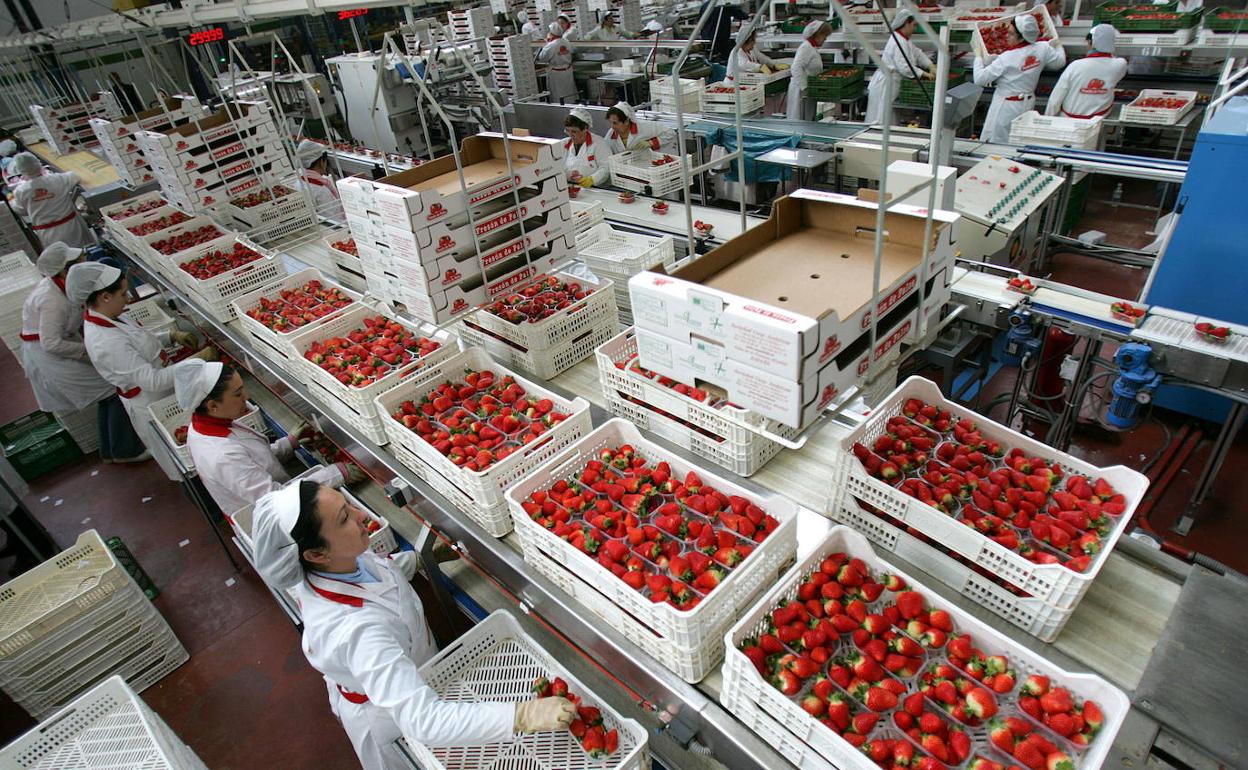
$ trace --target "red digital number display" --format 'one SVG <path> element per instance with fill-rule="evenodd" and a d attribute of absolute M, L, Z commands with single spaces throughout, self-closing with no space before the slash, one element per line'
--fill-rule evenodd
<path fill-rule="evenodd" d="M 346 10 L 338 12 L 338 20 L 343 21 L 356 17 L 364 15 L 368 13 L 368 8 L 359 8 L 361 9 Z"/>
<path fill-rule="evenodd" d="M 196 46 L 219 41 L 224 39 L 224 28 L 220 27 L 191 32 L 187 39 L 190 46 Z"/>

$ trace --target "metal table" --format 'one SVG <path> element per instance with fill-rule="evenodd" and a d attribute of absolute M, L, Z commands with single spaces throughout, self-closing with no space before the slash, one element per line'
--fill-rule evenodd
<path fill-rule="evenodd" d="M 622 100 L 630 104 L 636 104 L 642 101 L 640 94 L 634 87 L 630 92 L 630 86 L 635 86 L 637 81 L 646 79 L 645 73 L 605 73 L 597 76 L 597 80 L 604 83 L 617 84 L 622 92 Z"/>
<path fill-rule="evenodd" d="M 797 173 L 797 187 L 801 189 L 809 186 L 807 183 L 814 170 L 825 165 L 836 157 L 834 153 L 800 148 L 776 148 L 757 157 L 756 162 L 766 163 L 795 169 Z"/>

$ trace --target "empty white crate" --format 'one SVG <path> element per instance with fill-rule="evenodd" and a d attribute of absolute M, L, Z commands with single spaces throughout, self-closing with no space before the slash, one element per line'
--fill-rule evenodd
<path fill-rule="evenodd" d="M 1096 149 L 1100 141 L 1100 134 L 1104 118 L 1100 115 L 1087 119 L 1043 115 L 1033 110 L 1025 113 L 1011 122 L 1009 143 L 1016 145 L 1036 145 L 1057 146 L 1081 149 Z"/>

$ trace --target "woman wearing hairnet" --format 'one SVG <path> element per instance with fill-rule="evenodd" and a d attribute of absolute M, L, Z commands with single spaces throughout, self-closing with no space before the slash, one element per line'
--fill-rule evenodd
<path fill-rule="evenodd" d="M 622 100 L 607 110 L 607 117 L 612 129 L 607 138 L 609 154 L 613 155 L 632 150 L 645 149 L 669 152 L 675 150 L 676 132 L 651 121 L 637 121 L 633 107 Z"/>
<path fill-rule="evenodd" d="M 273 443 L 264 435 L 234 421 L 251 411 L 247 391 L 240 374 L 227 364 L 191 359 L 174 369 L 174 389 L 179 406 L 191 415 L 186 443 L 204 486 L 222 511 L 230 513 L 254 504 L 264 495 L 281 488 L 290 480 L 281 464 L 291 459 L 300 439 L 312 431 L 305 423 L 288 435 Z M 344 462 L 314 471 L 307 479 L 336 488 L 346 483 L 362 480 L 364 474 L 355 466 Z"/>
<path fill-rule="evenodd" d="M 323 217 L 340 222 L 345 222 L 345 213 L 335 183 L 328 175 L 328 146 L 311 140 L 305 139 L 296 147 L 296 156 L 303 169 L 299 186 L 310 194 L 317 214 Z"/>
<path fill-rule="evenodd" d="M 26 220 L 42 244 L 62 242 L 72 247 L 84 248 L 96 244 L 96 239 L 87 223 L 76 208 L 75 195 L 81 184 L 79 177 L 71 172 L 44 172 L 42 164 L 36 156 L 28 152 L 20 152 L 13 158 L 13 170 L 26 180 L 15 187 L 13 194 L 14 209 Z"/>
<path fill-rule="evenodd" d="M 1089 52 L 1084 58 L 1073 62 L 1062 72 L 1046 105 L 1045 115 L 1087 119 L 1108 114 L 1114 104 L 1114 89 L 1128 71 L 1127 59 L 1113 56 L 1116 42 L 1116 29 L 1108 24 L 1101 24 L 1092 28 L 1088 35 L 1089 43 Z"/>
<path fill-rule="evenodd" d="M 90 360 L 101 377 L 115 388 L 123 403 L 137 434 L 171 480 L 181 480 L 172 453 L 151 426 L 150 405 L 173 394 L 175 372 L 181 363 L 165 367 L 162 347 L 170 341 L 189 346 L 197 344 L 194 336 L 184 332 L 163 332 L 157 337 L 124 315 L 128 287 L 126 279 L 118 268 L 98 262 L 87 262 L 71 266 L 66 278 L 66 290 L 70 300 L 84 307 L 84 341 Z M 205 348 L 194 355 L 200 358 L 215 358 L 215 349 Z"/>
<path fill-rule="evenodd" d="M 1036 19 L 1029 13 L 1015 17 L 1013 35 L 1016 41 L 1012 48 L 993 58 L 975 57 L 973 72 L 975 84 L 984 87 L 996 85 L 981 137 L 984 142 L 1008 143 L 1011 123 L 1018 117 L 1035 108 L 1035 90 L 1042 71 L 1046 69 L 1060 68 L 1066 61 L 1065 53 L 1058 38 L 1054 37 L 1048 44 L 1037 42 L 1040 32 Z"/>
<path fill-rule="evenodd" d="M 605 138 L 592 134 L 592 117 L 588 111 L 580 106 L 571 110 L 565 120 L 565 132 L 569 138 L 564 144 L 565 152 L 565 169 L 569 183 L 585 187 L 601 186 L 611 179 L 607 159 L 611 151 Z"/>
<path fill-rule="evenodd" d="M 343 724 L 364 770 L 394 770 L 409 767 L 393 746 L 402 735 L 431 747 L 450 747 L 509 742 L 515 734 L 566 729 L 576 713 L 572 704 L 564 698 L 542 698 L 516 703 L 486 702 L 455 702 L 443 699 L 420 678 L 419 667 L 437 653 L 419 598 L 408 582 L 416 570 L 411 552 L 401 552 L 392 559 L 381 558 L 369 550 L 365 513 L 351 506 L 340 492 L 306 480 L 263 496 L 254 509 L 252 532 L 256 567 L 265 580 L 277 590 L 294 589 L 304 624 L 302 646 L 309 663 L 325 677 L 331 708 Z"/>
<path fill-rule="evenodd" d="M 6 139 L 0 142 L 0 177 L 6 185 L 10 185 L 21 177 L 13 170 L 13 157 L 17 151 L 17 145 L 15 141 L 11 139 Z"/>
<path fill-rule="evenodd" d="M 532 20 L 530 18 L 525 10 L 520 10 L 517 15 L 517 19 L 520 26 L 520 33 L 527 35 L 534 40 L 539 40 L 542 38 L 540 25 Z"/>
<path fill-rule="evenodd" d="M 562 103 L 566 100 L 574 100 L 577 95 L 574 74 L 572 68 L 573 56 L 571 47 L 565 36 L 567 30 L 559 20 L 550 24 L 548 28 L 549 34 L 545 43 L 537 55 L 537 63 L 547 65 L 547 84 L 548 98 L 551 103 Z"/>
<path fill-rule="evenodd" d="M 735 53 L 728 61 L 726 81 L 730 82 L 734 81 L 738 73 L 760 73 L 768 74 L 774 71 L 790 69 L 788 64 L 775 61 L 766 55 L 756 50 L 756 28 L 744 25 L 738 32 L 736 38 L 738 47 Z"/>
<path fill-rule="evenodd" d="M 102 379 L 90 362 L 81 332 L 83 321 L 80 307 L 70 302 L 66 294 L 66 274 L 70 266 L 81 258 L 82 250 L 57 242 L 44 249 L 35 264 L 44 277 L 25 299 L 22 310 L 21 349 L 22 364 L 41 410 L 56 413 L 77 412 L 97 403 L 97 426 L 100 458 L 105 462 L 137 462 L 149 459 L 112 385 Z"/>
<path fill-rule="evenodd" d="M 885 66 L 876 70 L 868 84 L 868 104 L 864 121 L 868 124 L 879 124 L 883 118 L 885 109 L 884 90 L 888 87 L 894 100 L 903 77 L 908 78 L 934 78 L 935 73 L 931 59 L 911 39 L 917 26 L 917 21 L 909 8 L 898 9 L 892 20 L 893 33 L 889 37 L 881 56 Z"/>
<path fill-rule="evenodd" d="M 808 79 L 821 73 L 824 69 L 822 57 L 819 50 L 831 32 L 831 26 L 827 21 L 813 20 L 803 30 L 804 39 L 798 49 L 791 68 L 790 79 L 787 96 L 786 120 L 814 120 L 815 104 L 806 98 Z"/>

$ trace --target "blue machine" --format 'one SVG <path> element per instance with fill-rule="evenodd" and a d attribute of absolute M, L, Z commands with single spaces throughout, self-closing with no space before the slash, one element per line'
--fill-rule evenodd
<path fill-rule="evenodd" d="M 1225 104 L 1199 134 L 1178 199 L 1179 220 L 1144 301 L 1150 304 L 1242 324 L 1248 322 L 1248 272 L 1243 259 L 1248 238 L 1248 218 L 1245 214 L 1244 188 L 1248 173 L 1248 98 L 1238 97 Z M 1229 410 L 1229 401 L 1218 396 L 1167 385 L 1158 395 L 1157 404 L 1206 419 L 1221 421 Z"/>
<path fill-rule="evenodd" d="M 1152 350 L 1148 344 L 1126 343 L 1119 347 L 1115 355 L 1115 362 L 1119 368 L 1119 374 L 1112 386 L 1113 397 L 1109 405 L 1106 418 L 1110 425 L 1123 430 L 1134 429 L 1140 422 L 1139 412 L 1141 407 L 1150 402 L 1161 381 L 1161 377 L 1150 365 Z"/>
<path fill-rule="evenodd" d="M 1008 366 L 1019 366 L 1025 357 L 1037 354 L 1041 347 L 1041 340 L 1036 337 L 1034 328 L 1031 324 L 1030 312 L 1026 310 L 1015 310 L 1010 316 L 1008 320 L 1010 327 L 1007 333 L 1004 347 L 999 357 L 1002 363 Z"/>

